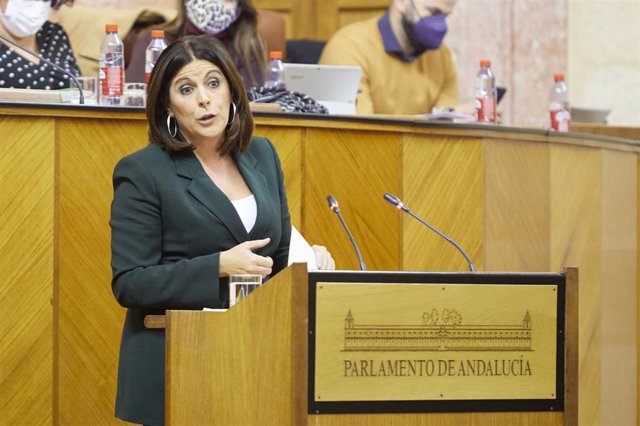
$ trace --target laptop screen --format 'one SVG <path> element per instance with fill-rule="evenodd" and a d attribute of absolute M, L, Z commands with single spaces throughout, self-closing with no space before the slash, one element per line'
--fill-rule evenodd
<path fill-rule="evenodd" d="M 328 108 L 330 114 L 355 114 L 355 102 L 359 87 L 362 70 L 360 66 L 345 66 L 329 65 L 284 63 L 286 89 L 291 91 L 302 92 Z"/>

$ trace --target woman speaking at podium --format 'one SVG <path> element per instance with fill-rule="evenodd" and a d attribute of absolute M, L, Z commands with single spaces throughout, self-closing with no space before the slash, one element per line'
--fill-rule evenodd
<path fill-rule="evenodd" d="M 69 87 L 69 76 L 51 66 L 33 54 L 38 54 L 76 76 L 80 76 L 80 72 L 66 33 L 60 25 L 47 20 L 52 7 L 56 9 L 65 3 L 73 3 L 73 0 L 0 0 L 0 35 L 19 46 L 24 50 L 19 49 L 0 39 L 0 87 L 5 88 L 30 89 L 59 89 Z"/>
<path fill-rule="evenodd" d="M 166 309 L 226 308 L 228 304 L 228 275 L 241 273 L 273 275 L 287 266 L 291 227 L 280 161 L 271 142 L 262 137 L 252 137 L 253 121 L 241 77 L 222 44 L 210 35 L 185 37 L 173 43 L 162 53 L 151 74 L 146 108 L 150 145 L 124 158 L 117 165 L 113 174 L 114 194 L 110 223 L 112 230 L 112 289 L 119 303 L 128 309 L 121 342 L 116 409 L 116 416 L 126 421 L 161 426 L 164 422 L 164 330 L 145 329 L 143 319 L 148 314 L 164 314 Z"/>

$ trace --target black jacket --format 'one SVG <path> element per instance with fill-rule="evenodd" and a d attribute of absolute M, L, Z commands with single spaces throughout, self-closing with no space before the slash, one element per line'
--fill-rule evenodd
<path fill-rule="evenodd" d="M 171 154 L 152 144 L 121 160 L 113 171 L 114 197 L 111 210 L 113 291 L 120 304 L 128 309 L 121 342 L 116 407 L 116 417 L 132 422 L 162 426 L 164 422 L 164 393 L 165 339 L 164 330 L 144 329 L 143 318 L 149 314 L 163 314 L 166 309 L 194 309 L 227 307 L 228 301 L 228 284 L 226 279 L 219 278 L 219 253 L 245 241 L 271 237 L 271 243 L 255 252 L 274 259 L 273 275 L 286 267 L 291 228 L 281 167 L 274 147 L 267 139 L 254 137 L 248 150 L 235 158 L 239 169 L 257 202 L 257 219 L 252 231 L 248 235 L 232 203 L 211 181 L 194 154 Z"/>

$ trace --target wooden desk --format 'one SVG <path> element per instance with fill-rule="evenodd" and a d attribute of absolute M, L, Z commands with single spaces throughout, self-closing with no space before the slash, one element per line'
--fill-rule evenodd
<path fill-rule="evenodd" d="M 581 134 L 553 134 L 540 130 L 382 119 L 336 118 L 264 113 L 256 115 L 257 133 L 268 137 L 275 143 L 282 160 L 293 221 L 311 242 L 327 245 L 341 269 L 356 269 L 358 263 L 339 223 L 326 206 L 326 195 L 334 194 L 371 270 L 464 271 L 467 265 L 455 249 L 411 218 L 405 217 L 382 201 L 383 192 L 394 192 L 415 212 L 463 245 L 480 271 L 561 271 L 566 266 L 580 267 L 580 385 L 579 418 L 607 424 L 635 424 L 637 400 L 638 166 L 639 141 Z M 148 143 L 143 112 L 132 109 L 2 105 L 0 112 L 3 152 L 0 162 L 0 303 L 3 308 L 0 350 L 0 418 L 9 423 L 48 421 L 63 424 L 116 424 L 113 414 L 119 341 L 124 312 L 111 294 L 109 208 L 112 197 L 111 176 L 116 160 Z"/>
<path fill-rule="evenodd" d="M 592 134 L 623 138 L 640 140 L 640 127 L 622 126 L 617 126 L 601 124 L 581 123 L 571 123 L 571 130 L 575 132 Z"/>

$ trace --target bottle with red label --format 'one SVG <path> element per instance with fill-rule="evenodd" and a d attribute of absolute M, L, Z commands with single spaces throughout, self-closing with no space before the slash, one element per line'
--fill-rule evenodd
<path fill-rule="evenodd" d="M 148 86 L 151 72 L 154 66 L 163 50 L 167 47 L 164 37 L 164 30 L 151 30 L 151 36 L 152 38 L 146 50 L 145 55 L 145 82 Z"/>
<path fill-rule="evenodd" d="M 480 60 L 480 69 L 476 77 L 475 101 L 475 105 L 477 122 L 487 124 L 495 124 L 497 120 L 497 91 L 495 79 L 491 69 L 491 60 Z"/>
<path fill-rule="evenodd" d="M 118 36 L 118 24 L 106 24 L 105 28 L 106 34 L 100 48 L 100 68 L 99 73 L 100 95 L 99 103 L 103 105 L 122 105 L 123 101 L 124 83 L 125 79 L 124 72 L 124 47 L 123 43 Z"/>
<path fill-rule="evenodd" d="M 568 99 L 568 93 L 563 74 L 559 73 L 554 75 L 554 82 L 551 88 L 550 95 L 549 105 L 551 129 L 561 132 L 568 132 L 571 118 L 570 113 L 570 107 Z"/>

